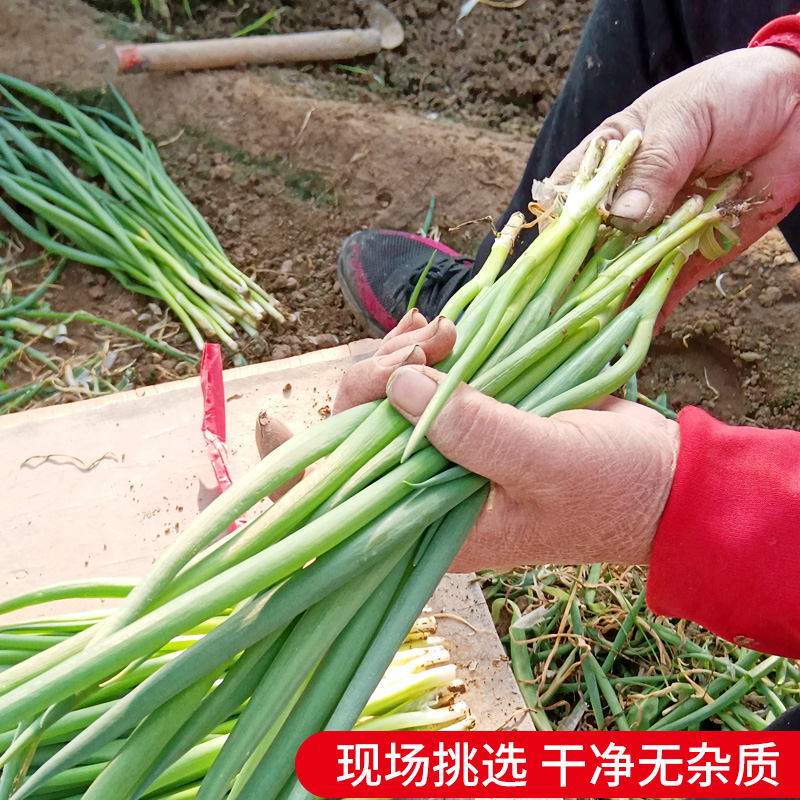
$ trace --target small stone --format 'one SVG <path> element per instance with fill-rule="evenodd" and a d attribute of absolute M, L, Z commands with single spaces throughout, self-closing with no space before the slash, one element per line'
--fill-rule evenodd
<path fill-rule="evenodd" d="M 294 266 L 294 261 L 290 258 L 288 258 L 282 262 L 280 269 L 282 273 L 287 273 L 291 272 Z"/>
<path fill-rule="evenodd" d="M 229 160 L 228 155 L 222 152 L 217 152 L 212 155 L 212 160 L 215 165 L 227 164 Z"/>
<path fill-rule="evenodd" d="M 187 156 L 186 160 L 186 164 L 193 167 L 197 165 L 198 161 L 198 153 L 192 153 Z"/>
<path fill-rule="evenodd" d="M 764 359 L 765 355 L 751 351 L 747 351 L 740 354 L 741 361 L 750 362 L 756 362 Z"/>
<path fill-rule="evenodd" d="M 749 266 L 748 262 L 742 259 L 734 261 L 730 266 L 730 270 L 735 276 L 742 277 L 749 275 Z"/>
<path fill-rule="evenodd" d="M 259 358 L 266 356 L 268 349 L 267 343 L 262 338 L 257 338 L 252 340 L 248 348 L 248 356 Z"/>
<path fill-rule="evenodd" d="M 231 214 L 226 219 L 224 224 L 225 230 L 234 233 L 238 233 L 241 228 L 240 220 L 238 216 L 239 215 Z"/>
<path fill-rule="evenodd" d="M 717 327 L 716 321 L 708 320 L 703 320 L 699 326 L 703 333 L 707 335 L 713 334 Z"/>
<path fill-rule="evenodd" d="M 106 292 L 103 287 L 98 285 L 90 288 L 88 293 L 90 297 L 94 300 L 98 300 L 102 299 L 106 296 Z"/>
<path fill-rule="evenodd" d="M 337 346 L 339 342 L 336 336 L 330 333 L 323 333 L 314 337 L 314 342 L 317 348 L 323 349 Z"/>
<path fill-rule="evenodd" d="M 229 164 L 219 164 L 211 169 L 211 177 L 218 180 L 228 180 L 233 176 L 234 170 L 233 166 Z"/>
<path fill-rule="evenodd" d="M 770 307 L 777 303 L 782 297 L 782 290 L 776 286 L 768 286 L 759 294 L 759 303 L 765 307 Z"/>
<path fill-rule="evenodd" d="M 730 341 L 736 341 L 741 336 L 742 332 L 742 328 L 738 326 L 733 325 L 728 327 L 726 332 L 727 336 Z"/>
<path fill-rule="evenodd" d="M 297 289 L 299 285 L 297 279 L 289 275 L 280 275 L 275 279 L 274 287 L 276 291 L 293 291 Z"/>
<path fill-rule="evenodd" d="M 289 345 L 283 344 L 278 344 L 273 347 L 272 352 L 272 360 L 278 360 L 287 358 L 292 355 L 292 349 Z"/>

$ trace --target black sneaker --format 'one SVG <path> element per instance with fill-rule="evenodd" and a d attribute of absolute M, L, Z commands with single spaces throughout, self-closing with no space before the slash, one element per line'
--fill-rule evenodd
<path fill-rule="evenodd" d="M 431 266 L 423 284 L 415 306 L 429 320 L 437 316 L 449 298 L 474 275 L 475 270 L 473 260 L 463 257 L 447 246 L 428 238 L 400 231 L 375 230 L 354 233 L 345 240 L 338 258 L 338 278 L 344 297 L 371 334 L 380 337 L 393 328 L 406 312 L 409 300 L 422 273 L 433 255 Z"/>

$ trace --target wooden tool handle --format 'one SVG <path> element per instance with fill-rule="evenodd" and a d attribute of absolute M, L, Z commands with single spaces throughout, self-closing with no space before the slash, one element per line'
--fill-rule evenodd
<path fill-rule="evenodd" d="M 344 60 L 379 52 L 381 48 L 380 33 L 373 29 L 349 30 L 340 30 L 209 40 L 130 45 L 116 48 L 119 73 L 138 71 L 154 71 L 169 72 L 233 67 L 239 64 L 268 64 L 328 60 Z"/>

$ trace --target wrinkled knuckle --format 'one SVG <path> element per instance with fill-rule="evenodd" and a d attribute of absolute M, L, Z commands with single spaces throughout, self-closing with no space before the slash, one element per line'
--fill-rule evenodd
<path fill-rule="evenodd" d="M 676 151 L 673 145 L 668 140 L 662 140 L 652 143 L 644 150 L 637 154 L 637 165 L 638 169 L 643 170 L 657 174 L 668 174 L 675 169 L 676 163 L 678 159 Z"/>
<path fill-rule="evenodd" d="M 446 407 L 446 418 L 448 430 L 451 435 L 461 440 L 470 439 L 485 429 L 487 420 L 484 404 L 480 402 L 480 398 L 475 398 L 467 391 L 460 389 L 452 396 Z"/>
<path fill-rule="evenodd" d="M 380 373 L 381 369 L 374 358 L 360 362 L 353 367 L 345 374 L 341 384 L 340 391 L 345 390 L 349 392 L 356 392 L 359 386 L 365 383 L 371 383 L 374 376 Z"/>
<path fill-rule="evenodd" d="M 608 138 L 623 139 L 627 134 L 633 130 L 641 127 L 641 115 L 639 114 L 638 101 L 630 107 L 607 118 L 602 124 L 599 129 L 600 134 Z"/>
<path fill-rule="evenodd" d="M 345 373 L 336 394 L 334 402 L 334 412 L 338 413 L 360 403 L 369 401 L 381 396 L 391 372 L 383 372 L 374 360 L 370 359 L 356 364 Z"/>
<path fill-rule="evenodd" d="M 474 445 L 482 447 L 494 428 L 493 402 L 486 402 L 486 398 L 462 385 L 453 395 L 440 413 L 435 423 L 437 440 L 443 447 L 454 448 L 461 448 Z"/>

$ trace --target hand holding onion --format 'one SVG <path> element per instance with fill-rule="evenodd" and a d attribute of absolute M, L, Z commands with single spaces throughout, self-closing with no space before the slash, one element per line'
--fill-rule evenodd
<path fill-rule="evenodd" d="M 591 410 L 564 411 L 547 418 L 537 417 L 488 397 L 462 383 L 445 405 L 426 434 L 435 448 L 452 461 L 493 481 L 490 497 L 452 569 L 456 571 L 509 567 L 524 563 L 647 563 L 659 520 L 670 491 L 679 444 L 678 424 L 656 412 L 631 402 L 610 397 Z M 428 353 L 428 365 L 442 359 L 441 349 L 455 341 L 454 325 L 444 318 L 427 323 L 417 311 L 408 313 L 386 338 L 373 358 L 361 362 L 345 375 L 335 402 L 337 411 L 384 396 L 413 424 L 417 421 L 443 375 L 419 360 Z M 407 360 L 385 365 L 392 355 L 405 354 Z"/>

